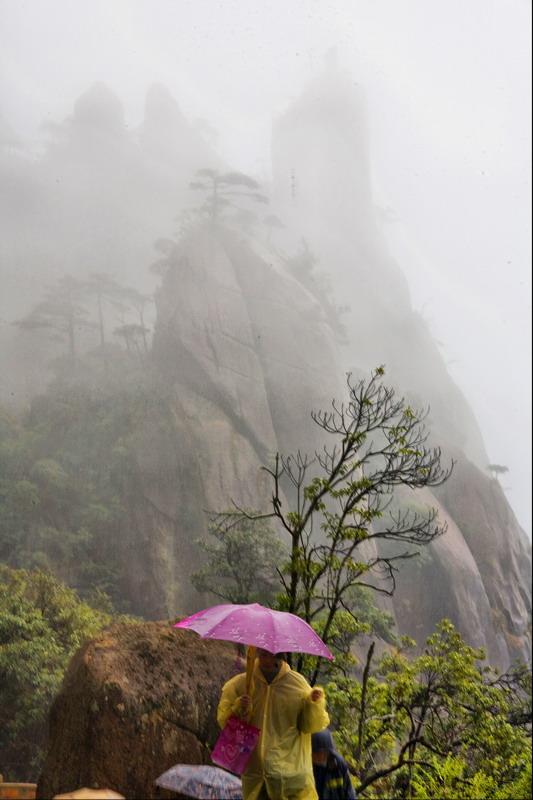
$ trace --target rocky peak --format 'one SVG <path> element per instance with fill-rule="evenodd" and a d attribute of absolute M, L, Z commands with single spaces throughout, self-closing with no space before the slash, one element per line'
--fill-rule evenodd
<path fill-rule="evenodd" d="M 165 128 L 176 131 L 180 127 L 189 125 L 181 110 L 177 102 L 170 92 L 167 87 L 159 83 L 155 83 L 150 86 L 146 93 L 145 106 L 145 123 L 146 127 Z"/>
<path fill-rule="evenodd" d="M 363 89 L 346 72 L 331 68 L 327 70 L 306 85 L 300 96 L 274 121 L 272 147 L 273 157 L 274 199 L 285 211 L 298 219 L 306 218 L 310 227 L 317 225 L 321 228 L 330 224 L 348 233 L 367 237 L 375 228 L 372 194 L 366 99 Z"/>
<path fill-rule="evenodd" d="M 161 162 L 162 169 L 171 169 L 174 181 L 176 179 L 175 170 L 179 171 L 179 181 L 189 183 L 197 169 L 208 166 L 217 167 L 221 166 L 221 159 L 206 141 L 202 138 L 185 117 L 175 99 L 164 85 L 157 83 L 148 88 L 146 95 L 144 119 L 139 129 L 139 142 L 142 151 L 157 164 Z"/>
<path fill-rule="evenodd" d="M 115 93 L 102 82 L 95 82 L 86 92 L 79 97 L 74 106 L 74 112 L 71 127 L 71 136 L 73 141 L 85 141 L 92 144 L 102 140 L 118 140 L 124 138 L 126 133 L 123 106 Z"/>

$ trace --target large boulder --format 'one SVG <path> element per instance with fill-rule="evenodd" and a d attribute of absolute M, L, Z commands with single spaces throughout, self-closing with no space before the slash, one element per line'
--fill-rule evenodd
<path fill-rule="evenodd" d="M 210 752 L 220 732 L 216 720 L 216 710 L 222 685 L 241 669 L 233 646 L 225 642 L 201 639 L 193 632 L 174 628 L 171 621 L 113 626 L 93 639 L 78 651 L 71 663 L 50 713 L 48 751 L 37 787 L 37 798 L 47 798 L 83 786 L 114 789 L 129 798 L 175 798 L 181 795 L 158 788 L 153 781 L 176 763 L 211 764 Z"/>

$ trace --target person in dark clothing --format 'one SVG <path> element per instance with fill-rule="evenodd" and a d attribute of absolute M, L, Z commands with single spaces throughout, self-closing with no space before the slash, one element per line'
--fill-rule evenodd
<path fill-rule="evenodd" d="M 356 800 L 356 794 L 350 778 L 348 764 L 336 749 L 331 732 L 327 728 L 311 735 L 313 767 L 316 789 L 320 800 Z"/>

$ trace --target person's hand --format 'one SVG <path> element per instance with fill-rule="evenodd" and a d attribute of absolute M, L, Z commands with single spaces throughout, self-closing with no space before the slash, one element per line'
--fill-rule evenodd
<path fill-rule="evenodd" d="M 310 698 L 312 702 L 317 702 L 320 698 L 324 697 L 324 693 L 322 689 L 317 687 L 318 688 L 315 688 L 311 691 Z"/>
<path fill-rule="evenodd" d="M 252 700 L 250 696 L 244 693 L 239 699 L 240 707 L 243 712 L 247 713 L 251 710 L 252 704 Z"/>

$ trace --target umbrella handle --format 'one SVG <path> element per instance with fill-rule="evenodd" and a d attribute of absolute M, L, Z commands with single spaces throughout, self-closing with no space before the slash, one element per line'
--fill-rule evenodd
<path fill-rule="evenodd" d="M 256 653 L 256 647 L 249 645 L 247 648 L 246 671 L 246 692 L 251 698 L 254 690 L 253 672 L 255 663 Z"/>

